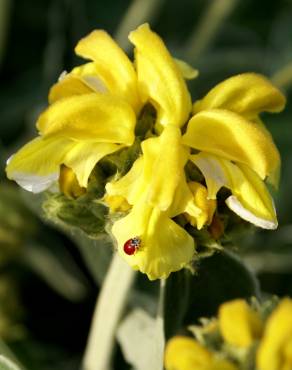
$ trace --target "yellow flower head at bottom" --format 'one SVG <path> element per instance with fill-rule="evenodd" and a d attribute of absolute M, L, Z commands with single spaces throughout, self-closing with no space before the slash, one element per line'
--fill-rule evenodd
<path fill-rule="evenodd" d="M 236 366 L 230 362 L 224 359 L 218 359 L 215 355 L 205 348 L 195 340 L 191 338 L 187 337 L 178 336 L 171 339 L 167 344 L 165 352 L 165 366 L 166 370 L 237 370 Z"/>
<path fill-rule="evenodd" d="M 257 366 L 258 370 L 288 370 L 292 369 L 292 300 L 287 298 L 282 300 L 269 317 L 267 321 L 262 341 L 261 342 L 257 354 Z"/>
<path fill-rule="evenodd" d="M 260 317 L 258 313 L 253 310 L 247 303 L 247 302 L 241 299 L 228 302 L 221 305 L 219 309 L 219 323 L 221 334 L 226 342 L 231 345 L 246 348 L 253 344 L 253 342 L 261 336 L 262 332 L 263 324 Z"/>

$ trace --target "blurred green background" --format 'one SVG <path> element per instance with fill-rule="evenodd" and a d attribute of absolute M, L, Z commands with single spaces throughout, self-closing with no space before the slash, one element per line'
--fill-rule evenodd
<path fill-rule="evenodd" d="M 292 142 L 291 138 L 292 106 L 292 0 L 265 1 L 239 0 L 98 0 L 0 0 L 0 246 L 0 339 L 0 352 L 6 351 L 5 341 L 27 368 L 33 370 L 78 369 L 85 344 L 95 300 L 109 257 L 108 252 L 99 256 L 100 266 L 88 266 L 83 237 L 64 233 L 45 221 L 39 212 L 38 197 L 29 197 L 19 190 L 16 185 L 5 179 L 5 161 L 15 150 L 36 134 L 34 123 L 39 112 L 46 106 L 48 89 L 63 70 L 69 70 L 81 61 L 72 53 L 76 42 L 94 28 L 103 28 L 115 37 L 123 48 L 131 54 L 131 47 L 127 40 L 128 31 L 147 20 L 153 29 L 160 34 L 174 55 L 187 61 L 200 71 L 200 76 L 189 84 L 194 99 L 199 98 L 218 82 L 234 74 L 251 71 L 262 73 L 270 77 L 284 92 L 288 99 L 287 109 L 279 115 L 265 115 L 264 119 L 272 133 L 282 155 L 282 179 L 279 192 L 274 194 L 279 217 L 280 226 L 276 232 L 259 231 L 237 241 L 239 253 L 257 274 L 264 292 L 280 295 L 292 294 Z M 118 350 L 116 362 L 120 364 L 116 369 L 123 369 L 121 356 Z"/>

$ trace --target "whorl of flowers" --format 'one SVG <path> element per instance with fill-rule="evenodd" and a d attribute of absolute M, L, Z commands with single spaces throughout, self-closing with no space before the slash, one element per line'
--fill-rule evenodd
<path fill-rule="evenodd" d="M 217 195 L 221 188 L 229 189 L 223 200 L 228 208 L 244 220 L 262 228 L 273 229 L 277 227 L 277 218 L 272 199 L 265 185 L 266 180 L 277 186 L 280 163 L 279 153 L 269 133 L 259 117 L 260 112 L 280 112 L 285 104 L 285 98 L 265 77 L 252 73 L 246 73 L 229 78 L 216 86 L 200 100 L 193 104 L 185 80 L 196 77 L 197 72 L 185 63 L 172 57 L 160 37 L 149 28 L 147 23 L 130 32 L 129 39 L 134 46 L 134 63 L 128 57 L 105 31 L 95 30 L 77 44 L 75 51 L 80 56 L 90 61 L 61 76 L 49 92 L 49 105 L 37 120 L 38 137 L 28 143 L 9 159 L 7 166 L 7 175 L 28 191 L 43 192 L 59 179 L 60 189 L 67 197 L 77 198 L 85 195 L 94 169 L 101 165 L 103 160 L 111 155 L 122 159 L 124 153 L 138 147 L 135 158 L 124 163 L 124 171 L 117 171 L 104 179 L 102 196 L 98 200 L 108 206 L 112 226 L 110 230 L 121 256 L 135 269 L 147 274 L 150 279 L 163 278 L 187 265 L 193 258 L 196 252 L 196 242 L 189 230 L 206 228 L 219 220 L 216 204 Z"/>

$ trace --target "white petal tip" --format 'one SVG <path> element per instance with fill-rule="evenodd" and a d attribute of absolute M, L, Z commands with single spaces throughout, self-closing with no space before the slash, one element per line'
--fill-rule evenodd
<path fill-rule="evenodd" d="M 228 197 L 226 201 L 227 206 L 234 212 L 243 219 L 255 225 L 256 226 L 264 229 L 273 230 L 277 229 L 278 225 L 278 224 L 277 220 L 274 221 L 261 218 L 253 214 L 252 212 L 245 208 L 243 206 L 236 197 L 232 195 L 232 196 Z"/>
<path fill-rule="evenodd" d="M 63 79 L 64 81 L 64 79 L 67 75 L 68 74 L 66 70 L 64 70 L 60 75 L 58 78 L 58 82 L 61 82 Z"/>
<path fill-rule="evenodd" d="M 49 188 L 54 182 L 58 180 L 58 178 L 59 174 L 57 173 L 50 174 L 46 176 L 35 175 L 23 173 L 14 173 L 11 177 L 16 183 L 24 189 L 31 192 L 35 193 L 39 193 Z"/>

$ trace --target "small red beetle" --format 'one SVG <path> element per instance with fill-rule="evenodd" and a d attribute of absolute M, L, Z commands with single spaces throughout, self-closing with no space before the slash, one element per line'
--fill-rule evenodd
<path fill-rule="evenodd" d="M 124 252 L 128 255 L 133 255 L 139 248 L 141 243 L 141 239 L 139 237 L 135 237 L 126 241 L 124 245 Z"/>

